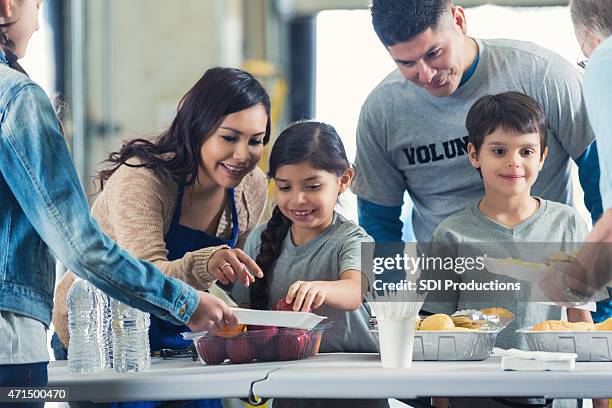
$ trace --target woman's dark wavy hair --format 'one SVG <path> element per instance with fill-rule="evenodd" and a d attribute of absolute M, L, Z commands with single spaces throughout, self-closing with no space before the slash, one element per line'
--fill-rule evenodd
<path fill-rule="evenodd" d="M 270 140 L 270 99 L 265 89 L 252 75 L 240 69 L 217 67 L 208 70 L 184 96 L 179 103 L 177 112 L 169 128 L 158 136 L 154 142 L 144 139 L 136 139 L 128 142 L 117 152 L 111 153 L 105 162 L 112 163 L 112 167 L 99 172 L 98 177 L 101 191 L 106 181 L 122 164 L 131 167 L 145 167 L 153 170 L 162 177 L 169 177 L 185 187 L 192 186 L 196 181 L 201 159 L 200 152 L 202 143 L 219 127 L 225 116 L 262 104 L 268 116 L 265 135 L 263 141 L 265 145 Z M 127 163 L 132 158 L 139 158 L 139 163 Z"/>
<path fill-rule="evenodd" d="M 312 121 L 303 121 L 292 124 L 277 137 L 270 154 L 268 177 L 274 178 L 279 167 L 293 164 L 308 163 L 315 168 L 332 173 L 340 177 L 351 167 L 340 137 L 332 126 L 324 123 Z M 275 206 L 272 216 L 261 236 L 261 246 L 256 261 L 264 273 L 264 278 L 256 280 L 250 288 L 250 302 L 252 308 L 263 310 L 270 308 L 269 292 L 269 283 L 273 278 L 272 274 L 276 261 L 281 253 L 283 242 L 291 226 L 291 221 L 283 215 L 279 208 Z"/>

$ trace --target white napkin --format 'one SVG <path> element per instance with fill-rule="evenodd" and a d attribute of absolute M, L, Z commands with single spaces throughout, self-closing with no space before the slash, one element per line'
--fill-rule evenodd
<path fill-rule="evenodd" d="M 570 371 L 574 369 L 577 354 L 573 353 L 548 352 L 536 351 L 527 351 L 515 349 L 507 349 L 493 348 L 493 355 L 498 356 L 502 356 L 501 367 L 502 371 L 512 370 L 519 371 Z"/>

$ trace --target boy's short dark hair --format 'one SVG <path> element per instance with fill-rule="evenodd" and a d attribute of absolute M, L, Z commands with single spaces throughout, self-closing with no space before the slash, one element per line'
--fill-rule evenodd
<path fill-rule="evenodd" d="M 375 31 L 381 41 L 386 47 L 405 42 L 411 39 L 429 28 L 437 28 L 440 19 L 444 14 L 452 5 L 451 0 L 373 0 L 371 8 L 372 23 Z"/>
<path fill-rule="evenodd" d="M 540 152 L 542 156 L 547 145 L 547 126 L 543 111 L 537 101 L 525 94 L 517 92 L 505 92 L 498 94 L 485 96 L 476 101 L 467 114 L 466 125 L 470 141 L 478 154 L 486 136 L 501 127 L 506 131 L 518 135 L 536 133 L 540 135 Z"/>

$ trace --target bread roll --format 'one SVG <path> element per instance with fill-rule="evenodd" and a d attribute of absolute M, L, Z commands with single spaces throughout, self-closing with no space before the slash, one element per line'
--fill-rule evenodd
<path fill-rule="evenodd" d="M 588 331 L 592 331 L 595 329 L 595 325 L 593 323 L 587 322 L 571 322 L 570 325 L 571 331 L 581 332 Z"/>
<path fill-rule="evenodd" d="M 606 320 L 597 324 L 595 324 L 595 326 L 594 330 L 599 331 L 612 331 L 612 317 L 611 317 Z"/>
<path fill-rule="evenodd" d="M 585 322 L 571 322 L 555 320 L 549 320 L 537 324 L 532 327 L 531 331 L 552 331 L 575 332 L 583 332 L 592 331 L 595 329 L 595 325 L 593 323 Z"/>
<path fill-rule="evenodd" d="M 443 314 L 434 314 L 436 315 L 429 316 L 422 321 L 419 326 L 419 330 L 426 331 L 440 331 L 455 327 L 452 320 L 449 315 Z"/>

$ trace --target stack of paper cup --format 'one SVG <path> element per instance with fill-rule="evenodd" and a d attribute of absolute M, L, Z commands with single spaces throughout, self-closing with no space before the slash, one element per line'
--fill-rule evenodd
<path fill-rule="evenodd" d="M 414 341 L 416 316 L 395 319 L 377 319 L 378 324 L 379 346 L 382 365 L 385 368 L 408 368 L 412 366 L 413 347 Z"/>

